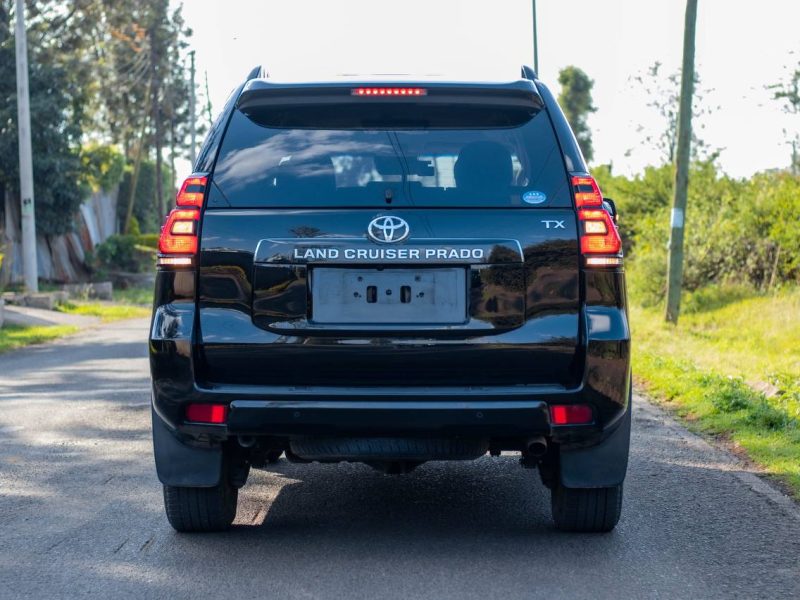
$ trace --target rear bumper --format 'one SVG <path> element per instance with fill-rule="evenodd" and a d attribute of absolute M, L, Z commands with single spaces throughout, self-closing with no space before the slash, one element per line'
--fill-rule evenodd
<path fill-rule="evenodd" d="M 541 401 L 486 401 L 454 402 L 429 400 L 425 401 L 316 401 L 236 400 L 231 403 L 226 431 L 230 435 L 272 435 L 276 436 L 333 435 L 422 435 L 480 437 L 515 437 L 550 431 L 547 404 Z"/>
<path fill-rule="evenodd" d="M 191 393 L 174 401 L 167 395 L 154 392 L 154 410 L 167 424 L 182 436 L 212 442 L 239 436 L 261 436 L 284 437 L 317 435 L 330 436 L 422 436 L 520 439 L 536 435 L 545 435 L 562 444 L 589 444 L 598 442 L 616 427 L 628 403 L 628 398 L 611 419 L 597 411 L 595 423 L 581 426 L 551 426 L 548 406 L 554 404 L 591 403 L 592 391 L 584 388 L 574 390 L 552 387 L 515 386 L 491 388 L 287 388 L 226 385 L 204 388 L 193 385 Z M 184 405 L 189 402 L 223 404 L 230 406 L 226 423 L 217 425 L 188 422 L 183 419 Z"/>

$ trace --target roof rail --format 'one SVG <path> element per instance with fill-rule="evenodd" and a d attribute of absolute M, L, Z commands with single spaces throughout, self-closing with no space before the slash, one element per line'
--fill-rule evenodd
<path fill-rule="evenodd" d="M 246 81 L 249 81 L 253 79 L 260 78 L 258 79 L 264 78 L 268 78 L 269 74 L 262 65 L 258 65 L 251 70 L 247 76 Z"/>
<path fill-rule="evenodd" d="M 536 73 L 530 66 L 524 65 L 521 68 L 521 74 L 523 79 L 527 79 L 533 81 L 539 78 Z"/>

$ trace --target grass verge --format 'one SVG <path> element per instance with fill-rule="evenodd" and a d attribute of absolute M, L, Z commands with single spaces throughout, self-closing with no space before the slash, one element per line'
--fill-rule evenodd
<path fill-rule="evenodd" d="M 114 289 L 113 294 L 114 302 L 123 304 L 148 307 L 152 307 L 154 291 L 152 287 L 130 287 L 125 289 Z"/>
<path fill-rule="evenodd" d="M 76 332 L 79 328 L 72 326 L 39 326 L 27 327 L 15 325 L 6 325 L 0 329 L 0 353 L 6 352 L 14 349 L 33 344 L 46 342 Z"/>
<path fill-rule="evenodd" d="M 151 312 L 149 307 L 111 303 L 93 302 L 69 302 L 56 307 L 61 312 L 89 316 L 94 316 L 99 317 L 104 322 L 150 316 Z"/>
<path fill-rule="evenodd" d="M 724 438 L 743 450 L 768 473 L 786 483 L 796 498 L 800 500 L 800 344 L 800 290 L 791 290 L 777 295 L 742 297 L 737 293 L 730 296 L 730 301 L 720 300 L 725 294 L 712 291 L 704 293 L 702 298 L 689 301 L 677 327 L 664 324 L 660 311 L 633 307 L 631 312 L 634 346 L 633 369 L 638 382 L 657 400 L 666 401 L 694 430 Z"/>

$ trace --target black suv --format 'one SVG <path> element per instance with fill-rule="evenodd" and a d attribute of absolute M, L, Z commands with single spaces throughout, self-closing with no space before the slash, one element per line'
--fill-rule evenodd
<path fill-rule="evenodd" d="M 292 463 L 359 461 L 387 473 L 405 473 L 430 460 L 470 460 L 503 452 L 518 452 L 523 467 L 536 468 L 551 493 L 555 526 L 571 531 L 609 531 L 619 520 L 629 448 L 631 413 L 630 341 L 621 248 L 613 202 L 604 199 L 589 173 L 566 119 L 549 90 L 525 67 L 519 80 L 506 83 L 347 81 L 293 84 L 270 81 L 258 67 L 231 96 L 212 129 L 161 233 L 154 310 L 149 341 L 153 391 L 153 436 L 156 464 L 170 524 L 179 532 L 226 529 L 235 517 L 238 491 L 251 469 L 277 461 L 283 452 Z"/>

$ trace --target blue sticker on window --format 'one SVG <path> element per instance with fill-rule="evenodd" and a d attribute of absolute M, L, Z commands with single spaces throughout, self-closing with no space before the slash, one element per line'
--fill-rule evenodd
<path fill-rule="evenodd" d="M 547 200 L 546 194 L 540 191 L 525 191 L 522 196 L 522 200 L 526 203 L 536 205 L 543 203 Z"/>

